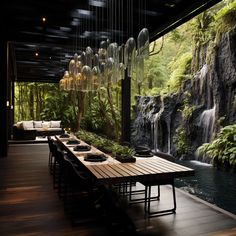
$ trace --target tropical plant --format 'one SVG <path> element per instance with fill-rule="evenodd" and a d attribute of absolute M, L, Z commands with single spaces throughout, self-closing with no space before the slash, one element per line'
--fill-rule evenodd
<path fill-rule="evenodd" d="M 200 155 L 207 155 L 207 157 L 211 158 L 214 164 L 219 167 L 221 166 L 228 167 L 236 167 L 236 124 L 232 125 L 231 125 L 223 127 L 220 131 L 216 137 L 212 142 L 203 144 L 203 145 L 198 148 L 198 151 Z"/>
<path fill-rule="evenodd" d="M 115 157 L 118 155 L 124 158 L 126 157 L 133 156 L 134 152 L 134 150 L 126 146 L 123 146 L 116 142 L 108 139 L 104 137 L 98 135 L 94 133 L 83 130 L 79 130 L 76 134 L 78 138 L 79 138 L 95 146 L 103 151 L 111 154 Z"/>
<path fill-rule="evenodd" d="M 187 153 L 188 149 L 187 143 L 187 139 L 186 130 L 181 126 L 176 129 L 176 132 L 173 138 L 173 143 L 175 144 L 176 150 L 178 156 L 181 156 Z"/>

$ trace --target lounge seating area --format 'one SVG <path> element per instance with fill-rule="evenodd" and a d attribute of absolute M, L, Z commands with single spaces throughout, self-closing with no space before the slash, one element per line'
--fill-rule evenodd
<path fill-rule="evenodd" d="M 61 121 L 60 120 L 54 121 L 37 121 L 31 120 L 29 121 L 20 121 L 13 125 L 13 140 L 35 140 L 37 135 L 38 136 L 48 136 L 59 135 L 64 133 L 64 129 L 61 125 Z"/>

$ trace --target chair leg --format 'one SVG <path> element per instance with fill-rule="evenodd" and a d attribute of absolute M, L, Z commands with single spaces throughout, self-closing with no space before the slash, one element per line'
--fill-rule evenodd
<path fill-rule="evenodd" d="M 147 197 L 147 188 L 146 190 L 147 186 L 143 183 L 141 184 L 145 185 L 145 189 L 136 190 L 132 190 L 132 185 L 130 185 L 129 198 L 130 204 L 140 203 L 144 203 L 145 205 L 144 209 L 146 209 L 147 203 L 146 201 Z M 152 201 L 159 200 L 160 194 L 160 189 L 158 185 L 158 192 L 157 196 L 156 196 L 151 197 L 150 195 L 150 200 Z M 132 195 L 137 195 L 140 194 L 144 194 L 144 197 L 134 199 L 133 200 Z"/>
<path fill-rule="evenodd" d="M 143 190 L 144 189 L 136 190 L 132 190 L 132 183 L 130 183 L 129 194 L 129 199 L 130 203 L 141 203 L 145 202 L 145 198 L 138 198 L 134 199 L 133 200 L 132 195 L 136 195 L 145 193 L 145 189 Z"/>
<path fill-rule="evenodd" d="M 172 214 L 176 212 L 176 196 L 175 192 L 174 179 L 171 183 L 172 187 L 173 203 L 173 208 L 167 209 L 168 210 L 163 210 L 159 211 L 151 212 L 150 205 L 151 201 L 150 196 L 151 198 L 151 186 L 149 186 L 147 187 L 148 191 L 148 196 L 146 200 L 147 203 L 145 205 L 145 212 L 147 212 L 149 216 L 149 217 L 162 216 L 160 215 Z M 158 185 L 159 189 L 158 187 L 158 194 L 160 198 L 160 186 Z M 145 197 L 146 199 L 146 196 Z"/>

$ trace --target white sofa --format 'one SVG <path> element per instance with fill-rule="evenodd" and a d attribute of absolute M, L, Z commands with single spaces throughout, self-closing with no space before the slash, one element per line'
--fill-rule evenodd
<path fill-rule="evenodd" d="M 35 139 L 37 135 L 38 136 L 47 136 L 58 135 L 64 133 L 64 131 L 61 125 L 61 121 L 60 120 L 54 121 L 37 121 L 31 120 L 29 121 L 20 121 L 13 125 L 13 139 L 17 140 L 21 140 L 21 139 L 25 140 L 30 139 L 28 140 Z"/>

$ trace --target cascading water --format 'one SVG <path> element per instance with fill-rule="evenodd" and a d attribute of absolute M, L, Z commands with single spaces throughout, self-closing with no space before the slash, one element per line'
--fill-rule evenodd
<path fill-rule="evenodd" d="M 198 77 L 200 81 L 200 93 L 201 95 L 203 91 L 204 81 L 205 83 L 205 78 L 208 72 L 208 68 L 206 64 L 204 65 L 203 66 L 200 71 L 198 75 Z"/>
<path fill-rule="evenodd" d="M 155 116 L 152 117 L 151 124 L 152 124 L 151 127 L 153 147 L 154 151 L 158 151 L 159 150 L 158 147 L 158 138 L 159 132 L 158 130 L 159 126 L 159 122 L 162 112 L 163 114 L 164 108 L 164 103 L 162 98 L 161 102 L 162 100 L 160 111 L 153 115 Z"/>
<path fill-rule="evenodd" d="M 215 111 L 216 107 L 214 104 L 214 107 L 210 109 L 204 110 L 201 115 L 200 118 L 199 126 L 203 128 L 203 142 L 205 143 L 210 142 L 213 134 L 213 132 L 215 121 Z"/>

